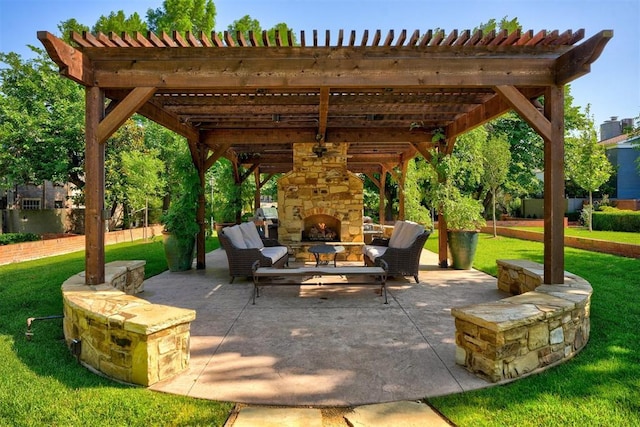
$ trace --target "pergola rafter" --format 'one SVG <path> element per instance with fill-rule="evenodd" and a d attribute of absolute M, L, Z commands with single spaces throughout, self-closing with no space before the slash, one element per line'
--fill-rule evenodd
<path fill-rule="evenodd" d="M 381 174 L 377 184 L 383 187 L 387 173 L 397 174 L 394 179 L 402 184 L 407 161 L 417 155 L 428 156 L 434 131 L 446 136 L 441 149 L 451 153 L 457 136 L 514 108 L 545 140 L 545 188 L 546 232 L 554 231 L 545 244 L 545 283 L 559 283 L 563 280 L 562 231 L 562 178 L 563 134 L 563 85 L 587 73 L 612 35 L 612 31 L 602 31 L 580 44 L 585 30 L 496 32 L 444 31 L 383 32 L 338 32 L 334 45 L 329 30 L 322 36 L 315 30 L 309 35 L 301 31 L 296 47 L 293 33 L 278 34 L 272 44 L 266 33 L 245 35 L 225 32 L 221 38 L 214 33 L 108 34 L 72 33 L 73 47 L 47 32 L 38 32 L 39 38 L 63 75 L 87 87 L 87 176 L 87 284 L 104 281 L 104 248 L 96 234 L 101 230 L 104 193 L 102 143 L 135 111 L 187 138 L 196 165 L 201 175 L 222 156 L 233 159 L 235 169 L 243 165 L 250 174 L 287 172 L 292 169 L 293 143 L 325 144 L 348 143 L 348 169 L 366 175 Z M 202 228 L 198 243 L 198 267 L 204 268 L 204 218 L 198 218 Z M 542 111 L 535 100 L 543 95 L 546 100 Z M 103 99 L 111 99 L 111 106 L 105 111 Z"/>

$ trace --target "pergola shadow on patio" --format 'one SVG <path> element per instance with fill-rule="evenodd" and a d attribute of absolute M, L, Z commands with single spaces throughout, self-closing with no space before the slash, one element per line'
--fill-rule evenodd
<path fill-rule="evenodd" d="M 397 278 L 389 281 L 389 304 L 385 306 L 375 287 L 343 287 L 293 286 L 265 287 L 255 306 L 251 304 L 253 286 L 250 280 L 229 284 L 226 253 L 219 249 L 207 254 L 207 269 L 175 273 L 166 272 L 145 281 L 145 291 L 141 296 L 152 302 L 197 310 L 197 316 L 191 327 L 191 357 L 189 369 L 172 379 L 153 385 L 151 389 L 199 398 L 255 404 L 341 406 L 414 399 L 466 391 L 492 385 L 455 364 L 455 327 L 450 307 L 500 300 L 507 295 L 496 289 L 496 279 L 478 271 L 462 271 L 437 268 L 437 254 L 422 251 L 419 285 L 408 279 Z"/>

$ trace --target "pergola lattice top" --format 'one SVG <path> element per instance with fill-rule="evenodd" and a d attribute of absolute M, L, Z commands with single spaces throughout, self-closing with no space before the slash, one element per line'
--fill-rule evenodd
<path fill-rule="evenodd" d="M 212 152 L 207 167 L 222 155 L 266 173 L 285 172 L 291 169 L 293 142 L 319 143 L 349 142 L 348 167 L 355 172 L 371 173 L 398 165 L 419 153 L 425 154 L 430 146 L 431 134 L 436 129 L 444 130 L 450 149 L 456 136 L 501 114 L 513 107 L 514 97 L 504 93 L 516 89 L 516 99 L 527 103 L 544 93 L 546 86 L 564 84 L 587 72 L 612 33 L 604 31 L 577 46 L 584 36 L 584 30 L 575 31 L 475 32 L 414 31 L 410 36 L 405 29 L 398 34 L 364 31 L 359 39 L 353 30 L 347 38 L 341 29 L 332 46 L 331 33 L 327 30 L 323 41 L 315 29 L 310 38 L 302 30 L 295 46 L 293 33 L 275 34 L 275 43 L 270 43 L 267 33 L 244 35 L 225 32 L 221 38 L 216 34 L 122 34 L 71 34 L 77 51 L 45 31 L 39 37 L 64 74 L 86 86 L 100 86 L 112 103 L 111 109 L 125 101 L 134 89 L 149 88 L 137 111 L 188 138 L 192 144 L 204 143 Z"/>

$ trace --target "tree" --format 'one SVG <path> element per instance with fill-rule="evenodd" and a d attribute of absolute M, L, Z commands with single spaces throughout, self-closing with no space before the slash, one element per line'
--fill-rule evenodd
<path fill-rule="evenodd" d="M 578 185 L 589 192 L 589 198 L 588 221 L 589 231 L 592 231 L 592 220 L 593 202 L 592 193 L 598 190 L 600 186 L 607 182 L 613 172 L 613 168 L 606 156 L 604 146 L 598 144 L 596 132 L 592 118 L 589 118 L 577 137 L 568 137 L 566 140 L 566 151 L 565 160 L 567 177 L 571 179 Z M 589 107 L 587 107 L 587 117 L 589 112 Z"/>
<path fill-rule="evenodd" d="M 150 30 L 157 33 L 161 31 L 170 32 L 174 30 L 182 32 L 190 31 L 194 33 L 201 31 L 209 35 L 215 26 L 216 9 L 212 0 L 164 0 L 161 8 L 147 10 L 147 23 Z"/>
<path fill-rule="evenodd" d="M 496 222 L 496 195 L 500 186 L 505 182 L 509 170 L 509 166 L 511 159 L 510 147 L 508 142 L 504 136 L 491 137 L 483 147 L 483 164 L 484 172 L 482 180 L 483 184 L 487 187 L 492 197 L 492 212 L 494 237 L 497 237 Z"/>
<path fill-rule="evenodd" d="M 107 16 L 100 16 L 92 29 L 93 34 L 101 32 L 103 33 L 116 32 L 117 34 L 126 33 L 131 34 L 135 32 L 147 32 L 147 23 L 142 20 L 138 13 L 134 13 L 127 18 L 122 10 L 117 11 L 119 12 L 112 12 Z"/>
<path fill-rule="evenodd" d="M 422 190 L 422 183 L 426 177 L 427 172 L 425 167 L 420 167 L 426 163 L 420 159 L 414 158 L 409 161 L 407 168 L 407 175 L 405 181 L 405 186 L 404 190 L 405 198 L 405 213 L 406 219 L 420 223 L 429 227 L 432 225 L 430 210 L 424 205 L 424 194 Z"/>
<path fill-rule="evenodd" d="M 145 214 L 145 228 L 148 224 L 148 211 L 150 200 L 154 200 L 165 189 L 165 183 L 163 177 L 163 173 L 165 168 L 164 163 L 157 157 L 158 153 L 154 150 L 145 152 L 139 151 L 126 151 L 121 153 L 121 160 L 123 173 L 126 178 L 126 204 L 136 212 L 144 210 Z"/>
<path fill-rule="evenodd" d="M 0 174 L 3 178 L 2 185 L 9 186 L 20 184 L 38 183 L 47 180 L 60 183 L 71 182 L 81 189 L 84 185 L 83 171 L 84 161 L 84 92 L 80 86 L 59 76 L 57 68 L 40 49 L 32 48 L 37 54 L 36 58 L 24 61 L 17 53 L 0 54 L 0 62 L 7 64 L 7 68 L 0 69 Z"/>

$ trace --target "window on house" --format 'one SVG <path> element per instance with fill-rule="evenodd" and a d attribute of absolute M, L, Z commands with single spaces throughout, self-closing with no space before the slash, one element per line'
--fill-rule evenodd
<path fill-rule="evenodd" d="M 64 205 L 62 200 L 55 200 L 54 203 L 54 208 L 56 209 L 60 209 L 64 208 Z"/>
<path fill-rule="evenodd" d="M 25 210 L 39 210 L 41 205 L 40 203 L 41 201 L 40 199 L 32 198 L 28 198 L 26 199 L 22 199 L 22 209 Z"/>

